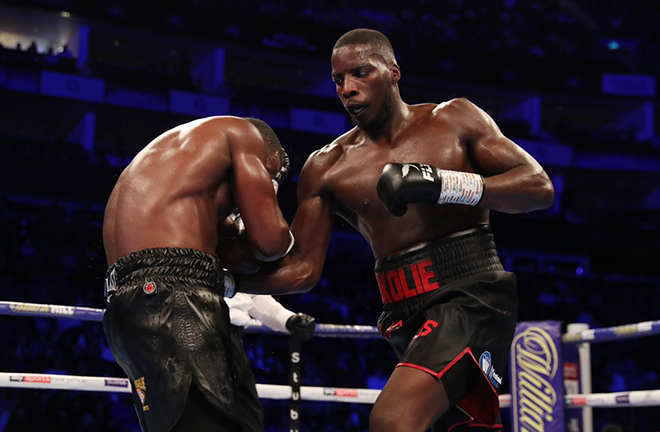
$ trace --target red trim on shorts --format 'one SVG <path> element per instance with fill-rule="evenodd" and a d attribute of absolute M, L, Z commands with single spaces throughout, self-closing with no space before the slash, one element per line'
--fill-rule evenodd
<path fill-rule="evenodd" d="M 396 367 L 402 366 L 414 368 L 425 372 L 439 379 L 452 367 L 468 353 L 482 375 L 483 379 L 478 381 L 475 385 L 475 387 L 456 405 L 471 416 L 476 418 L 490 427 L 496 427 L 495 423 L 499 412 L 499 398 L 497 392 L 479 365 L 469 346 L 458 355 L 444 368 L 439 373 L 422 366 L 410 363 L 398 363 Z M 489 393 L 494 398 L 494 402 L 489 404 L 484 404 L 484 396 L 488 397 Z"/>
<path fill-rule="evenodd" d="M 469 354 L 478 366 L 478 363 L 474 357 L 471 351 L 471 347 L 468 347 L 464 350 L 457 356 L 439 373 L 439 377 L 441 377 L 456 363 L 465 356 L 466 353 L 470 353 Z"/>
<path fill-rule="evenodd" d="M 500 429 L 504 426 L 501 424 L 497 424 L 489 425 L 481 423 L 471 423 L 467 426 L 470 427 L 480 427 L 485 428 Z"/>
<path fill-rule="evenodd" d="M 472 354 L 470 348 L 468 347 L 457 356 L 444 368 L 440 372 L 436 372 L 432 370 L 422 366 L 410 363 L 398 363 L 395 367 L 403 366 L 408 367 L 414 368 L 428 373 L 433 376 L 439 379 L 457 362 L 462 358 L 463 358 L 466 353 L 470 353 L 473 359 L 476 363 L 476 360 Z"/>
<path fill-rule="evenodd" d="M 394 367 L 399 367 L 401 366 L 408 367 L 420 370 L 429 374 L 439 379 L 442 376 L 432 370 L 422 366 L 410 363 L 399 363 Z"/>
<path fill-rule="evenodd" d="M 462 409 L 474 416 L 486 424 L 494 424 L 497 420 L 499 412 L 499 398 L 497 392 L 490 381 L 481 368 L 478 362 L 468 347 L 468 351 L 479 371 L 481 372 L 483 379 L 477 382 L 474 389 L 465 396 L 457 405 Z M 490 394 L 493 401 L 491 404 L 483 404 L 483 396 L 487 396 Z"/>
<path fill-rule="evenodd" d="M 470 418 L 472 419 L 462 422 L 458 422 L 449 427 L 446 432 L 450 432 L 455 428 L 459 426 L 466 425 L 467 423 L 468 427 L 469 427 L 474 418 Z"/>

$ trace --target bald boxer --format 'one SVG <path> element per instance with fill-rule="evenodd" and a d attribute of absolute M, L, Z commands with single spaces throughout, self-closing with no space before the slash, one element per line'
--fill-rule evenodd
<path fill-rule="evenodd" d="M 227 267 L 240 267 L 238 259 L 222 261 L 219 257 L 237 249 L 247 266 L 282 258 L 293 245 L 293 238 L 278 206 L 274 185 L 286 175 L 287 159 L 276 135 L 264 121 L 232 117 L 210 117 L 186 123 L 164 133 L 147 145 L 121 174 L 109 198 L 104 218 L 103 239 L 109 267 L 106 277 L 106 295 L 108 302 L 103 325 L 113 355 L 131 381 L 134 401 L 142 429 L 147 432 L 184 431 L 245 431 L 253 410 L 239 402 L 245 389 L 242 383 L 253 377 L 244 364 L 242 346 L 232 343 L 228 307 L 222 297 L 233 295 L 233 277 Z M 243 235 L 238 234 L 235 221 L 238 213 L 245 228 Z"/>
<path fill-rule="evenodd" d="M 409 105 L 403 101 L 398 88 L 402 75 L 389 40 L 376 30 L 360 29 L 347 32 L 337 41 L 332 53 L 332 77 L 340 100 L 356 126 L 308 158 L 300 175 L 298 187 L 299 207 L 291 228 L 298 242 L 290 255 L 254 276 L 240 279 L 240 292 L 305 292 L 319 281 L 333 227 L 334 215 L 339 215 L 361 233 L 370 244 L 376 261 L 375 272 L 384 308 L 377 324 L 383 336 L 390 342 L 400 360 L 376 402 L 370 416 L 370 431 L 392 432 L 482 430 L 491 431 L 501 429 L 497 391 L 504 375 L 516 321 L 517 307 L 515 276 L 503 270 L 489 225 L 489 210 L 520 214 L 549 207 L 554 199 L 554 188 L 542 167 L 527 152 L 503 135 L 491 117 L 467 99 L 455 99 L 438 104 Z"/>

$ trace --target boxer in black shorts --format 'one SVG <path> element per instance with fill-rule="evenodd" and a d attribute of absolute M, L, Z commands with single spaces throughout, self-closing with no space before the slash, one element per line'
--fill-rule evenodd
<path fill-rule="evenodd" d="M 160 135 L 138 154 L 120 176 L 108 202 L 104 218 L 103 237 L 109 267 L 106 277 L 107 310 L 104 315 L 104 328 L 112 353 L 131 381 L 134 403 L 144 432 L 186 431 L 257 432 L 263 425 L 253 377 L 240 342 L 230 330 L 229 309 L 222 297 L 233 295 L 233 272 L 254 271 L 265 261 L 272 261 L 285 255 L 293 246 L 293 238 L 278 206 L 275 188 L 286 174 L 286 156 L 274 132 L 261 120 L 230 117 L 210 117 L 181 125 Z M 240 219 L 244 228 L 239 231 L 235 221 Z"/>
<path fill-rule="evenodd" d="M 179 420 L 178 416 L 185 409 L 191 382 L 208 403 L 202 404 L 215 410 L 201 409 L 193 425 L 201 425 L 206 415 L 212 418 L 215 412 L 226 418 L 226 430 L 234 430 L 243 419 L 240 410 L 245 407 L 236 403 L 239 377 L 253 376 L 242 360 L 241 352 L 233 352 L 228 321 L 228 308 L 223 299 L 225 273 L 216 257 L 193 249 L 155 248 L 132 253 L 119 259 L 108 269 L 107 286 L 108 306 L 104 314 L 104 329 L 115 359 L 126 373 L 136 389 L 133 395 L 143 430 L 169 430 Z M 178 427 L 184 430 L 185 423 L 179 422 Z"/>
<path fill-rule="evenodd" d="M 451 405 L 459 407 L 443 417 L 451 416 L 452 423 L 467 422 L 473 417 L 472 427 L 480 425 L 501 425 L 498 418 L 498 390 L 507 361 L 509 348 L 515 331 L 517 306 L 514 274 L 504 271 L 497 254 L 492 234 L 486 225 L 455 233 L 432 242 L 427 242 L 377 260 L 375 271 L 384 306 L 377 327 L 394 349 L 400 361 L 396 366 L 415 368 L 442 380 Z M 474 328 L 483 329 L 475 334 Z"/>
<path fill-rule="evenodd" d="M 378 262 L 376 271 L 385 307 L 380 326 L 401 357 L 401 367 L 395 368 L 370 413 L 370 431 L 403 432 L 457 430 L 482 426 L 493 432 L 498 429 L 498 401 L 492 384 L 504 375 L 508 346 L 511 340 L 516 311 L 514 276 L 503 272 L 488 230 L 490 210 L 516 214 L 546 208 L 552 204 L 555 190 L 539 162 L 501 133 L 491 116 L 466 99 L 410 105 L 402 100 L 398 84 L 402 76 L 389 40 L 380 31 L 357 28 L 338 38 L 332 53 L 332 78 L 339 98 L 356 126 L 307 158 L 298 181 L 298 209 L 291 226 L 297 242 L 291 253 L 274 265 L 265 266 L 257 275 L 238 278 L 238 291 L 255 293 L 303 292 L 312 288 L 320 279 L 336 215 L 344 219 L 364 236 Z"/>

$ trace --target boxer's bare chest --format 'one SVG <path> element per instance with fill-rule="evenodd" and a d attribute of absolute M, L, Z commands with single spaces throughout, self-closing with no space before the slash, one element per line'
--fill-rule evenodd
<path fill-rule="evenodd" d="M 383 167 L 388 163 L 393 162 L 427 163 L 443 169 L 460 170 L 468 163 L 465 148 L 453 127 L 436 122 L 432 125 L 413 125 L 388 142 L 376 142 L 366 139 L 358 144 L 344 145 L 344 152 L 327 174 L 326 187 L 340 206 L 340 214 L 346 218 L 353 213 L 361 218 L 380 217 L 384 216 L 384 209 L 377 195 L 376 186 Z"/>

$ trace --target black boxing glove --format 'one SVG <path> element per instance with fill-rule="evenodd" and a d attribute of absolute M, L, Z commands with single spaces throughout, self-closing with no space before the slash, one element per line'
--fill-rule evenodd
<path fill-rule="evenodd" d="M 311 339 L 315 332 L 316 327 L 315 318 L 306 314 L 300 313 L 295 314 L 288 318 L 285 325 L 287 330 L 293 335 L 299 335 L 303 341 L 307 341 Z"/>
<path fill-rule="evenodd" d="M 383 169 L 377 185 L 377 192 L 380 199 L 391 214 L 395 216 L 402 216 L 406 213 L 408 204 L 413 203 L 446 204 L 461 204 L 473 206 L 478 205 L 483 195 L 485 183 L 483 177 L 477 174 L 457 171 L 442 170 L 432 165 L 415 163 L 388 163 Z"/>

